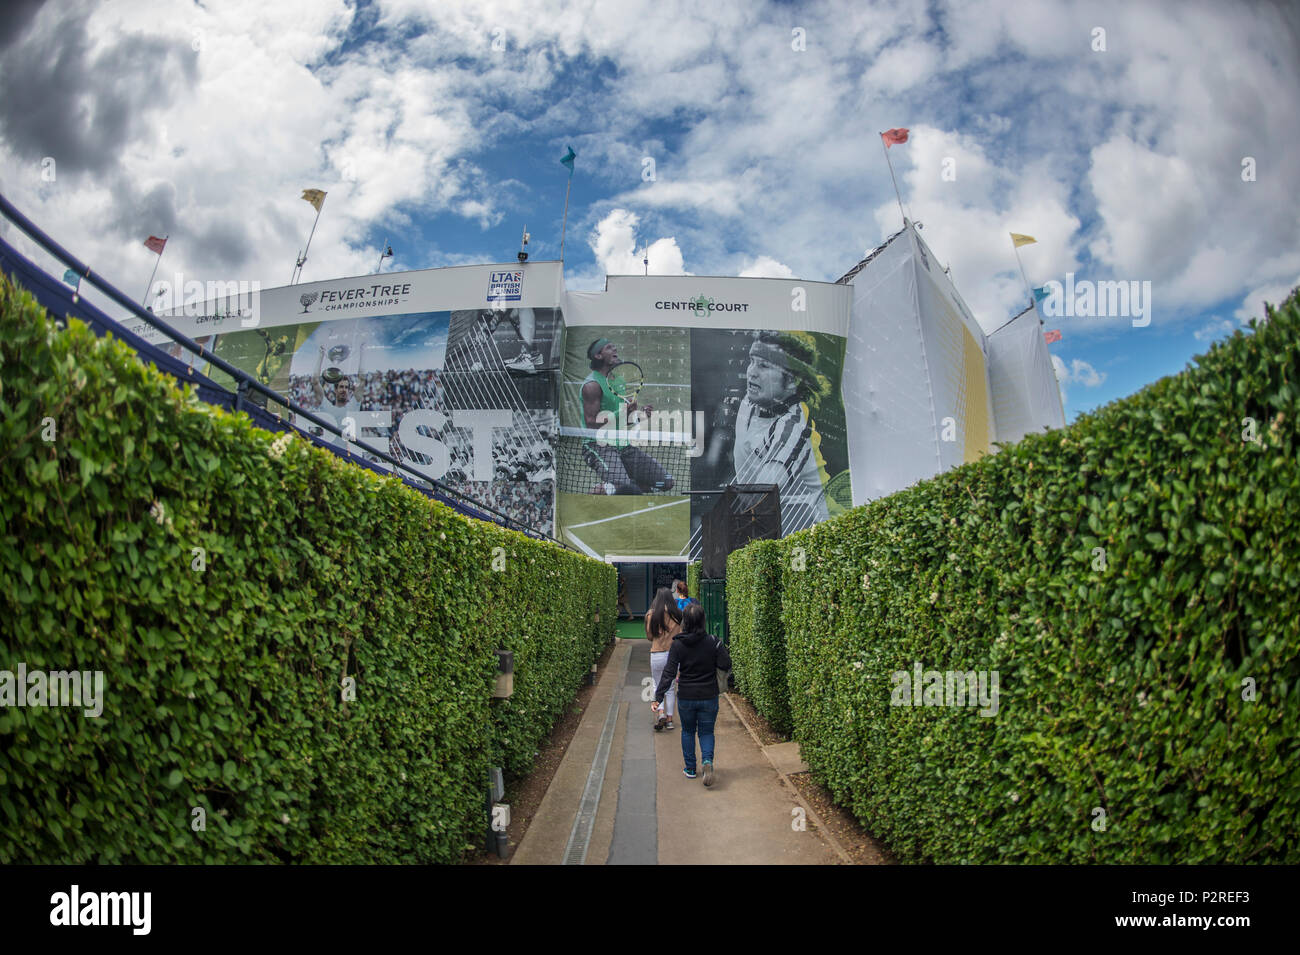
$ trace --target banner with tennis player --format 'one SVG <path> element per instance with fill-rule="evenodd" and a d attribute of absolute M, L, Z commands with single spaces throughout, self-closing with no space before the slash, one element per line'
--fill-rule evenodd
<path fill-rule="evenodd" d="M 557 456 L 557 522 L 564 541 L 603 559 L 681 561 L 699 556 L 701 519 L 728 484 L 776 484 L 783 509 L 782 533 L 789 533 L 844 510 L 850 503 L 848 449 L 843 406 L 839 396 L 851 295 L 843 286 L 781 280 L 610 276 L 604 293 L 568 293 L 565 306 L 566 337 Z"/>
<path fill-rule="evenodd" d="M 560 264 L 538 263 L 526 267 L 474 266 L 343 279 L 263 291 L 254 321 L 236 301 L 211 301 L 165 315 L 179 331 L 202 338 L 214 354 L 247 371 L 300 406 L 339 425 L 345 436 L 327 436 L 319 426 L 307 426 L 334 444 L 364 442 L 409 463 L 416 470 L 543 533 L 553 534 L 557 385 L 561 359 Z M 209 367 L 208 371 L 219 383 L 225 376 Z"/>
<path fill-rule="evenodd" d="M 693 443 L 686 424 L 690 414 L 690 330 L 599 325 L 567 328 L 564 370 L 560 391 L 560 431 L 557 449 L 557 506 L 565 515 L 566 540 L 591 555 L 640 557 L 674 555 L 689 536 L 690 453 Z"/>
<path fill-rule="evenodd" d="M 711 414 L 704 453 L 692 462 L 692 560 L 699 554 L 701 520 L 729 484 L 775 484 L 780 496 L 783 536 L 839 513 L 851 506 L 847 435 L 838 384 L 843 370 L 845 339 L 841 336 L 801 330 L 696 329 L 692 333 L 692 398 L 698 412 Z"/>

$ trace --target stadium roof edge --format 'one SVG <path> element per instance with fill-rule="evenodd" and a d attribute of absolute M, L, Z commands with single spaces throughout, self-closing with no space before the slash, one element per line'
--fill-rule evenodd
<path fill-rule="evenodd" d="M 604 291 L 608 291 L 608 282 L 610 278 L 629 279 L 651 279 L 712 280 L 716 279 L 727 280 L 764 281 L 797 282 L 818 285 L 831 285 L 842 284 L 837 281 L 803 279 L 798 277 L 714 275 L 693 274 L 645 276 L 633 273 L 622 273 L 618 274 L 606 274 L 606 287 Z"/>
<path fill-rule="evenodd" d="M 902 235 L 906 230 L 906 226 L 890 236 L 882 243 L 868 254 L 832 284 L 846 284 L 886 248 Z"/>

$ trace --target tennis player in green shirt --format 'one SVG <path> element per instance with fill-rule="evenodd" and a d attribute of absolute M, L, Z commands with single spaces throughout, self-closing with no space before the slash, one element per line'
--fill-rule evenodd
<path fill-rule="evenodd" d="M 584 451 L 588 463 L 602 480 L 592 492 L 610 494 L 643 494 L 670 491 L 674 484 L 673 478 L 654 458 L 632 444 L 624 437 L 605 437 L 584 441 Z M 585 426 L 590 429 L 621 427 L 638 409 L 636 398 L 625 395 L 621 379 L 609 373 L 619 361 L 616 345 L 603 337 L 591 343 L 587 351 L 591 372 L 584 381 L 581 389 Z M 647 404 L 641 411 L 648 414 L 654 407 Z"/>

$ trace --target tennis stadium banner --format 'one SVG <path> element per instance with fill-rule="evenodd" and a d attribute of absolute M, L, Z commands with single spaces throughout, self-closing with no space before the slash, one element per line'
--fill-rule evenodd
<path fill-rule="evenodd" d="M 784 535 L 851 507 L 848 436 L 840 391 L 853 290 L 844 285 L 777 279 L 610 276 L 605 292 L 569 292 L 564 299 L 565 341 L 559 396 L 559 434 L 556 458 L 558 527 L 563 540 L 591 555 L 613 560 L 680 561 L 699 557 L 701 522 L 728 484 L 774 484 L 779 488 Z"/>
<path fill-rule="evenodd" d="M 729 484 L 777 486 L 784 535 L 989 453 L 996 442 L 1064 423 L 1050 356 L 1030 312 L 988 338 L 910 222 L 835 283 L 780 279 L 679 276 L 609 276 L 603 292 L 565 292 L 560 262 L 470 266 L 356 277 L 250 292 L 235 286 L 219 297 L 176 281 L 164 317 L 207 349 L 346 431 L 342 441 L 371 443 L 432 478 L 601 560 L 671 563 L 699 558 L 703 521 Z M 132 329 L 163 346 L 166 338 L 140 323 Z"/>
<path fill-rule="evenodd" d="M 218 300 L 169 289 L 174 306 L 161 314 L 182 332 L 304 408 L 341 426 L 347 438 L 385 450 L 430 478 L 438 480 L 544 533 L 554 534 L 556 395 L 562 345 L 562 271 L 559 263 L 472 266 L 384 274 L 301 284 L 241 295 L 237 287 Z M 166 345 L 166 337 L 141 324 L 136 329 L 152 342 Z M 229 387 L 234 384 L 210 367 L 198 368 Z M 173 344 L 175 357 L 194 358 Z"/>

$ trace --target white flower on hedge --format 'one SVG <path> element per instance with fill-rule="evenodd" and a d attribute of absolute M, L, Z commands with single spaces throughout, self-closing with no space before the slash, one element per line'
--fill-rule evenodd
<path fill-rule="evenodd" d="M 292 434 L 285 432 L 272 442 L 268 452 L 270 456 L 277 459 L 281 458 L 292 439 Z"/>
<path fill-rule="evenodd" d="M 281 815 L 281 819 L 282 823 L 287 825 L 290 821 L 290 816 L 286 813 Z"/>
<path fill-rule="evenodd" d="M 150 516 L 154 518 L 159 525 L 165 524 L 165 512 L 164 505 L 160 502 L 155 500 L 152 505 L 150 511 Z"/>
<path fill-rule="evenodd" d="M 930 596 L 929 601 L 933 604 L 937 602 L 938 596 L 938 592 L 932 592 Z"/>
<path fill-rule="evenodd" d="M 1013 791 L 1008 794 L 1008 798 L 1014 803 L 1018 802 L 1019 798 L 1018 794 Z"/>
<path fill-rule="evenodd" d="M 1140 691 L 1137 695 L 1137 699 L 1140 706 L 1146 706 L 1148 702 L 1147 695 L 1146 691 Z"/>
<path fill-rule="evenodd" d="M 852 665 L 855 670 L 863 670 L 863 663 L 860 661 L 854 661 Z"/>

